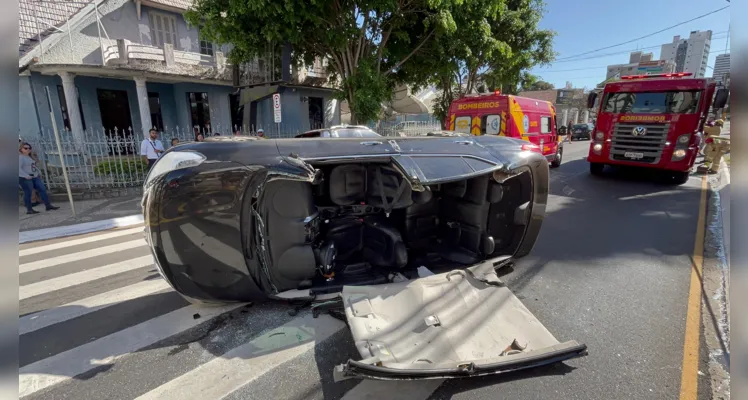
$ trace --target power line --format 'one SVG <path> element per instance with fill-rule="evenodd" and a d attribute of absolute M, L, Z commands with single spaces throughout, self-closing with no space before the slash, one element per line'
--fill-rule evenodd
<path fill-rule="evenodd" d="M 577 58 L 571 59 L 563 59 L 551 62 L 553 63 L 573 62 L 585 60 L 601 58 L 616 55 L 624 54 L 637 51 L 661 48 L 662 45 L 657 45 L 655 46 L 643 47 L 635 49 L 602 54 L 594 55 L 586 57 Z M 712 40 L 716 40 L 726 38 L 724 37 L 713 37 Z"/>
<path fill-rule="evenodd" d="M 608 49 L 622 45 L 630 43 L 635 42 L 642 39 L 653 36 L 684 24 L 697 20 L 726 9 L 731 6 L 726 6 L 721 8 L 699 16 L 691 19 L 668 27 L 660 30 L 637 38 L 613 45 L 608 46 L 593 50 L 571 56 L 565 57 L 564 56 L 561 60 L 585 55 Z"/>

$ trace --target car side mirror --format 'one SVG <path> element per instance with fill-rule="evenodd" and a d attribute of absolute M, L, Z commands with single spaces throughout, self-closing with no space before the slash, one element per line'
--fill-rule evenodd
<path fill-rule="evenodd" d="M 721 109 L 725 107 L 727 103 L 729 96 L 729 90 L 725 88 L 720 88 L 722 89 L 717 90 L 713 104 L 713 108 L 716 109 Z"/>
<path fill-rule="evenodd" d="M 592 109 L 594 107 L 597 96 L 597 93 L 593 93 L 590 93 L 587 98 L 587 107 L 588 109 Z"/>

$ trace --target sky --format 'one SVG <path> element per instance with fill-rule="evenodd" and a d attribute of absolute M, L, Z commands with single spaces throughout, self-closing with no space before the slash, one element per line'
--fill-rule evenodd
<path fill-rule="evenodd" d="M 724 10 L 637 41 L 565 60 L 561 59 L 638 38 L 730 5 L 727 0 L 629 0 L 624 2 L 592 0 L 546 0 L 546 13 L 540 23 L 541 28 L 555 31 L 554 48 L 558 60 L 547 67 L 531 69 L 532 73 L 540 76 L 543 80 L 554 84 L 556 88 L 563 88 L 568 80 L 576 88 L 592 88 L 605 79 L 607 65 L 628 63 L 630 52 L 640 50 L 653 53 L 653 59 L 659 59 L 661 45 L 672 41 L 676 34 L 686 39 L 693 30 L 712 30 L 712 40 L 706 76 L 711 77 L 716 56 L 724 53 L 727 42 L 731 8 Z"/>

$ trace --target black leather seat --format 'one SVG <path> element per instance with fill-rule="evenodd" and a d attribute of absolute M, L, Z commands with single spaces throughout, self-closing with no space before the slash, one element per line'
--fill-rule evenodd
<path fill-rule="evenodd" d="M 401 268 L 407 265 L 408 259 L 407 249 L 400 233 L 397 229 L 382 223 L 373 219 L 364 220 L 364 232 L 363 251 L 364 259 L 373 266 L 385 268 Z"/>
<path fill-rule="evenodd" d="M 329 181 L 329 193 L 331 201 L 335 204 L 342 206 L 353 205 L 365 201 L 366 197 L 366 167 L 359 164 L 347 164 L 337 166 L 331 170 Z"/>
<path fill-rule="evenodd" d="M 400 172 L 389 166 L 373 165 L 368 167 L 367 186 L 367 204 L 381 208 L 388 212 L 394 209 L 399 209 L 408 207 L 413 204 L 412 191 L 408 182 L 404 180 Z"/>

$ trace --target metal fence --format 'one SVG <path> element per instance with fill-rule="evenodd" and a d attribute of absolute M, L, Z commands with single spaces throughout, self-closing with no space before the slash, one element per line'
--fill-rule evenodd
<path fill-rule="evenodd" d="M 142 185 L 147 171 L 147 165 L 139 154 L 144 135 L 129 128 L 125 130 L 116 129 L 109 130 L 101 129 L 87 129 L 77 141 L 70 131 L 60 131 L 60 153 L 53 132 L 47 131 L 34 136 L 19 138 L 32 146 L 32 156 L 36 157 L 44 180 L 48 188 L 53 191 L 65 191 L 63 164 L 67 173 L 72 190 L 81 190 L 136 187 Z M 292 138 L 310 128 L 281 124 L 269 124 L 265 126 L 243 126 L 182 129 L 178 127 L 159 130 L 159 138 L 167 150 L 175 139 L 179 143 L 192 142 L 213 136 L 246 135 L 256 136 L 261 133 L 268 138 Z M 437 121 L 410 121 L 405 123 L 378 122 L 369 125 L 378 133 L 384 136 L 407 136 L 424 135 L 430 131 L 441 129 Z M 312 129 L 324 128 L 323 124 L 313 124 Z"/>

